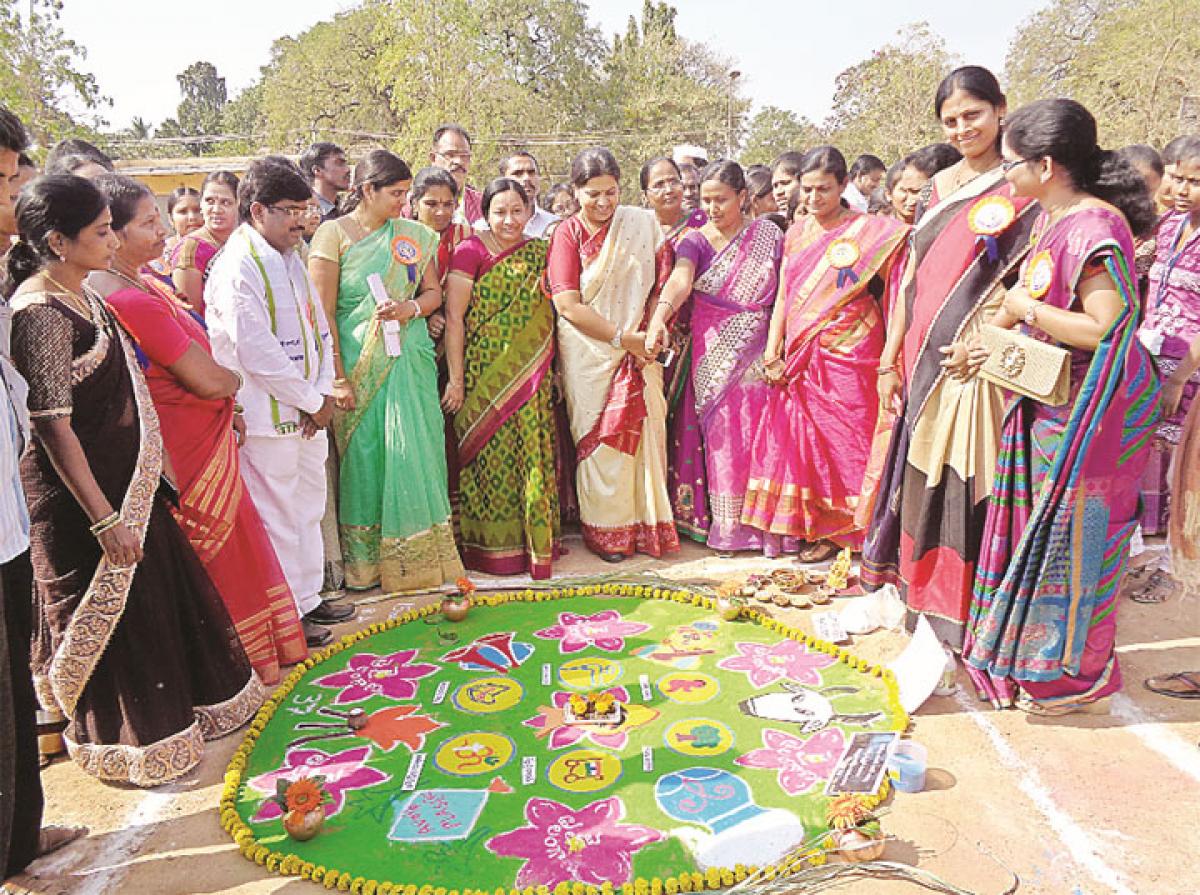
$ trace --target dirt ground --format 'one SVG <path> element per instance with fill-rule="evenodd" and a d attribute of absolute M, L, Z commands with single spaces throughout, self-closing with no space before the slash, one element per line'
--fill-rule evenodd
<path fill-rule="evenodd" d="M 932 697 L 912 719 L 911 735 L 928 748 L 930 769 L 925 792 L 894 795 L 883 822 L 890 839 L 884 859 L 919 867 L 972 894 L 1001 895 L 1019 878 L 1019 892 L 1058 895 L 1194 895 L 1200 892 L 1196 831 L 1200 815 L 1200 702 L 1165 698 L 1144 690 L 1146 675 L 1200 667 L 1200 603 L 1175 599 L 1160 605 L 1140 605 L 1122 597 L 1118 640 L 1126 690 L 1113 699 L 1112 714 L 1035 718 L 1016 712 L 996 712 L 976 701 L 962 674 L 956 697 Z M 47 796 L 46 822 L 88 824 L 90 837 L 32 865 L 25 875 L 9 881 L 4 892 L 85 895 L 112 893 L 283 893 L 299 895 L 321 891 L 314 883 L 274 876 L 243 858 L 218 824 L 217 808 L 224 766 L 240 740 L 239 734 L 210 745 L 202 766 L 179 782 L 150 792 L 104 785 L 86 776 L 69 761 L 59 760 L 42 774 Z M 669 577 L 719 579 L 790 564 L 787 560 L 721 559 L 691 543 L 672 561 L 633 560 L 618 568 L 623 572 L 650 570 Z M 855 637 L 852 650 L 870 660 L 890 659 L 905 645 L 903 635 L 884 632 Z M 589 554 L 576 537 L 555 574 L 573 576 L 614 572 Z M 833 891 L 850 895 L 882 895 L 927 891 L 910 882 L 869 880 L 839 884 Z M 338 634 L 384 618 L 411 599 L 367 597 L 360 600 L 358 617 Z M 811 630 L 805 612 L 788 610 L 789 619 Z"/>

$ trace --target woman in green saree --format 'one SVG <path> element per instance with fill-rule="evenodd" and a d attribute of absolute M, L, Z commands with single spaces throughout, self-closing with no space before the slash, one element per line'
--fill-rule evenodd
<path fill-rule="evenodd" d="M 425 226 L 400 218 L 413 177 L 407 164 L 390 152 L 375 149 L 357 165 L 348 215 L 321 225 L 311 241 L 310 272 L 333 326 L 336 376 L 334 433 L 341 461 L 339 518 L 347 587 L 364 590 L 378 585 L 386 592 L 435 587 L 463 573 L 450 521 L 442 415 L 438 402 L 435 353 L 424 319 L 441 305 L 442 298 L 435 265 L 438 237 Z M 373 274 L 379 277 L 385 294 L 376 299 L 368 283 Z"/>
<path fill-rule="evenodd" d="M 529 574 L 536 579 L 549 578 L 558 547 L 560 520 L 555 472 L 555 423 L 550 374 L 554 340 L 553 308 L 539 285 L 546 266 L 547 242 L 523 235 L 533 207 L 520 183 L 503 176 L 491 182 L 482 195 L 482 210 L 490 229 L 466 240 L 455 248 L 446 285 L 446 341 L 449 376 L 442 407 L 453 413 L 460 463 L 460 514 L 464 561 L 469 568 L 497 575 Z"/>

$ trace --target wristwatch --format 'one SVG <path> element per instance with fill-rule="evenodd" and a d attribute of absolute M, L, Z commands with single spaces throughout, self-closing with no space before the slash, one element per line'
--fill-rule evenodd
<path fill-rule="evenodd" d="M 1024 323 L 1028 326 L 1033 327 L 1037 325 L 1037 312 L 1039 305 L 1038 301 L 1033 301 L 1029 306 L 1023 318 Z"/>

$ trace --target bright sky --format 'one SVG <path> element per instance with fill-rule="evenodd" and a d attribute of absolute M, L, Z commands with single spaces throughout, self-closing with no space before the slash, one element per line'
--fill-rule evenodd
<path fill-rule="evenodd" d="M 741 92 L 755 103 L 793 109 L 819 123 L 829 112 L 836 75 L 891 39 L 906 24 L 925 19 L 965 61 L 983 64 L 1000 72 L 1008 45 L 1019 23 L 1050 0 L 1009 0 L 983 8 L 966 0 L 851 0 L 841 3 L 824 0 L 676 0 L 678 30 L 688 38 L 703 41 L 732 59 L 734 67 L 742 71 Z M 211 61 L 226 79 L 232 95 L 253 82 L 276 37 L 296 34 L 354 4 L 349 0 L 206 0 L 187 6 L 155 0 L 125 0 L 118 4 L 94 0 L 65 0 L 63 30 L 88 50 L 85 67 L 97 77 L 102 92 L 114 101 L 107 117 L 113 126 L 125 126 L 137 115 L 156 125 L 174 113 L 180 97 L 174 76 L 196 60 Z M 607 34 L 623 30 L 630 14 L 640 14 L 643 0 L 591 0 L 591 19 Z"/>

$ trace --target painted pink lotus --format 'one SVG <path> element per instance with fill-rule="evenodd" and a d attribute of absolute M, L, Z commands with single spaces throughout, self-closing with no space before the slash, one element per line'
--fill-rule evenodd
<path fill-rule="evenodd" d="M 549 799 L 533 798 L 526 804 L 525 815 L 528 825 L 494 837 L 485 844 L 497 856 L 526 859 L 516 878 L 517 888 L 545 885 L 552 888 L 562 882 L 580 882 L 587 885 L 602 885 L 605 881 L 618 886 L 631 880 L 633 857 L 642 847 L 665 838 L 662 832 L 646 826 L 620 823 L 626 811 L 620 797 L 610 797 L 575 810 Z"/>
<path fill-rule="evenodd" d="M 781 679 L 788 679 L 806 685 L 818 686 L 822 683 L 819 670 L 834 663 L 836 659 L 826 654 L 809 651 L 801 642 L 787 639 L 770 644 L 739 642 L 734 644 L 739 654 L 719 661 L 717 666 L 725 670 L 744 672 L 754 687 L 764 687 Z"/>
<path fill-rule="evenodd" d="M 790 795 L 800 795 L 818 783 L 826 781 L 833 772 L 845 745 L 845 736 L 839 728 L 828 728 L 810 737 L 800 737 L 767 727 L 762 734 L 764 747 L 753 750 L 735 759 L 735 763 L 744 767 L 778 770 L 778 785 Z"/>
<path fill-rule="evenodd" d="M 365 762 L 371 751 L 369 745 L 334 754 L 330 754 L 315 748 L 289 750 L 282 767 L 251 779 L 247 784 L 250 788 L 268 795 L 275 794 L 279 778 L 294 782 L 302 778 L 322 776 L 326 779 L 322 785 L 332 799 L 325 804 L 326 816 L 336 815 L 343 808 L 346 791 L 365 789 L 390 780 L 390 775 L 382 771 L 366 766 Z M 265 801 L 251 820 L 259 823 L 282 817 L 283 809 L 273 801 Z"/>
<path fill-rule="evenodd" d="M 559 614 L 559 624 L 534 632 L 538 638 L 560 641 L 560 652 L 564 654 L 578 652 L 590 646 L 609 652 L 619 652 L 625 649 L 625 638 L 648 631 L 651 626 L 643 623 L 624 621 L 620 611 L 609 609 L 588 616 L 565 612 Z"/>
<path fill-rule="evenodd" d="M 409 649 L 382 656 L 370 653 L 358 653 L 351 658 L 345 670 L 319 678 L 313 683 L 324 688 L 341 688 L 341 692 L 334 698 L 334 704 L 345 704 L 363 701 L 373 696 L 381 696 L 396 700 L 412 700 L 417 694 L 419 680 L 436 672 L 437 666 L 425 663 L 409 663 L 418 653 L 417 649 Z"/>
<path fill-rule="evenodd" d="M 631 703 L 628 691 L 623 687 L 615 687 L 602 691 L 612 695 L 616 701 L 625 707 L 624 719 L 618 728 L 595 727 L 586 725 L 566 725 L 563 714 L 571 694 L 559 690 L 552 694 L 552 706 L 540 708 L 538 715 L 523 722 L 525 726 L 536 728 L 540 731 L 539 738 L 548 736 L 549 749 L 560 749 L 573 745 L 586 738 L 595 745 L 617 751 L 623 750 L 627 745 L 629 732 L 643 727 L 657 719 L 661 713 L 657 710 L 637 703 Z"/>

